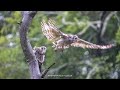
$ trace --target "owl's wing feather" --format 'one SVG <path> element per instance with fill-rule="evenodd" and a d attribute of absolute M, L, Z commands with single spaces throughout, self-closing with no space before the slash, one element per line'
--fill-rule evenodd
<path fill-rule="evenodd" d="M 58 29 L 55 25 L 55 22 L 53 20 L 49 19 L 47 24 L 45 21 L 42 21 L 41 23 L 42 31 L 44 35 L 45 35 L 48 40 L 53 41 L 53 42 L 59 40 L 61 37 L 65 37 L 67 35 L 65 34 Z"/>
<path fill-rule="evenodd" d="M 107 49 L 112 47 L 116 45 L 112 44 L 106 45 L 97 45 L 86 41 L 79 38 L 76 42 L 72 43 L 71 46 L 78 47 L 86 48 L 97 49 Z"/>

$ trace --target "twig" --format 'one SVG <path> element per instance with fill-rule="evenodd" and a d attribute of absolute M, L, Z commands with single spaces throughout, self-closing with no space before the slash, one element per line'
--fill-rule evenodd
<path fill-rule="evenodd" d="M 47 73 L 52 66 L 56 64 L 54 63 L 48 67 L 46 71 L 42 74 L 41 78 L 44 78 Z"/>
<path fill-rule="evenodd" d="M 77 35 L 81 36 L 82 35 L 86 32 L 89 27 L 89 25 L 85 27 L 81 32 L 77 33 Z"/>
<path fill-rule="evenodd" d="M 66 17 L 65 15 L 62 19 L 62 23 L 65 25 L 75 25 L 75 23 L 67 21 L 66 22 Z"/>
<path fill-rule="evenodd" d="M 89 27 L 92 27 L 96 32 L 97 30 L 97 26 L 96 28 L 95 23 L 98 27 L 101 23 L 101 21 L 88 21 L 87 24 L 87 26 L 80 32 L 76 34 L 80 36 L 82 35 L 86 32 Z M 75 23 L 74 22 L 66 21 L 66 17 L 65 15 L 62 19 L 62 23 L 65 25 L 75 25 Z M 77 23 L 79 26 L 82 22 L 83 21 L 78 21 L 77 19 Z"/>

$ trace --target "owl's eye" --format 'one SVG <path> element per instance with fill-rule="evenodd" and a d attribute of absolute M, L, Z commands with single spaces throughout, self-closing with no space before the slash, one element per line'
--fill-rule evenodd
<path fill-rule="evenodd" d="M 75 37 L 75 41 L 77 38 L 78 37 Z"/>
<path fill-rule="evenodd" d="M 74 36 L 74 40 L 77 40 L 78 38 L 78 36 Z"/>

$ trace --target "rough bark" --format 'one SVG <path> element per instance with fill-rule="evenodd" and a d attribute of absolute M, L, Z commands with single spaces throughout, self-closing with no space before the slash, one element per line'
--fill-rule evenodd
<path fill-rule="evenodd" d="M 35 55 L 34 55 L 32 47 L 29 40 L 28 39 L 27 34 L 29 29 L 30 23 L 31 25 L 32 20 L 36 14 L 38 12 L 36 11 L 25 11 L 23 12 L 22 13 L 22 23 L 21 21 L 19 31 L 20 37 L 20 41 L 23 52 L 27 61 L 29 65 L 29 68 L 31 79 L 40 79 L 41 77 L 41 73 L 39 69 L 38 61 L 36 59 Z"/>

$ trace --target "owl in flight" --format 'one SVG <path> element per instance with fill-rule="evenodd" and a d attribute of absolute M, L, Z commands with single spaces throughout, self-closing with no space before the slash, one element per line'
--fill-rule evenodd
<path fill-rule="evenodd" d="M 45 35 L 47 39 L 53 43 L 54 50 L 63 50 L 72 46 L 75 47 L 87 48 L 96 49 L 108 49 L 116 45 L 112 44 L 106 45 L 98 45 L 91 43 L 79 38 L 77 35 L 67 34 L 64 33 L 59 30 L 55 25 L 55 21 L 54 21 L 51 19 L 49 19 L 48 22 L 45 22 L 44 19 L 41 23 L 42 31 L 44 35 Z"/>

